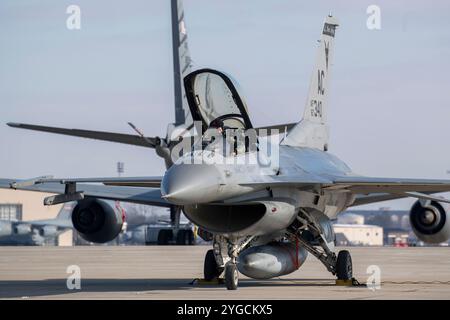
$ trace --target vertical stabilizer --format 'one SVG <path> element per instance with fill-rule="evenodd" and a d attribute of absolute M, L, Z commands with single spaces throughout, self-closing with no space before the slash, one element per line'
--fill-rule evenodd
<path fill-rule="evenodd" d="M 192 124 L 192 119 L 187 102 L 183 84 L 183 78 L 191 72 L 191 59 L 188 46 L 186 26 L 184 20 L 184 12 L 182 2 L 182 0 L 171 0 L 172 39 L 173 55 L 174 86 L 175 108 L 175 126 L 179 126 L 184 125 L 186 128 Z"/>
<path fill-rule="evenodd" d="M 315 64 L 311 78 L 309 90 L 302 120 L 297 125 L 292 128 L 287 136 L 281 143 L 285 145 L 311 147 L 327 151 L 328 145 L 328 127 L 326 123 L 327 109 L 327 99 L 329 87 L 330 72 L 333 54 L 335 33 L 338 23 L 336 19 L 330 15 L 325 20 L 321 37 L 319 41 Z"/>

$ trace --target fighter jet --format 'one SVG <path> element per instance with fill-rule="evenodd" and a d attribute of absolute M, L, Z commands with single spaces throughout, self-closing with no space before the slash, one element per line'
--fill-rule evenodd
<path fill-rule="evenodd" d="M 327 121 L 327 101 L 335 38 L 338 20 L 331 15 L 326 17 L 321 33 L 303 117 L 289 130 L 280 136 L 271 135 L 266 146 L 259 132 L 254 130 L 245 100 L 235 80 L 223 72 L 210 69 L 195 70 L 184 77 L 184 87 L 192 119 L 199 123 L 197 139 L 185 138 L 176 146 L 183 146 L 179 156 L 162 177 L 56 179 L 48 177 L 19 181 L 11 179 L 0 179 L 0 187 L 58 193 L 43 200 L 48 205 L 70 201 L 79 201 L 71 216 L 74 226 L 86 240 L 97 242 L 104 242 L 114 238 L 120 231 L 123 220 L 100 199 L 109 199 L 162 206 L 176 205 L 182 208 L 187 218 L 202 229 L 198 232 L 213 241 L 213 248 L 207 252 L 204 262 L 204 278 L 209 279 L 219 277 L 223 272 L 227 289 L 238 289 L 239 272 L 254 279 L 266 279 L 289 274 L 300 268 L 309 253 L 319 259 L 330 273 L 342 280 L 351 280 L 353 276 L 351 255 L 348 250 L 335 251 L 335 238 L 331 222 L 342 211 L 353 206 L 400 198 L 411 197 L 419 199 L 411 208 L 410 217 L 413 230 L 422 241 L 433 243 L 445 241 L 450 235 L 450 226 L 447 205 L 450 201 L 434 194 L 450 190 L 450 180 L 440 180 L 367 177 L 356 174 L 342 161 L 328 151 L 329 132 Z M 189 148 L 183 144 L 193 140 L 193 145 Z"/>

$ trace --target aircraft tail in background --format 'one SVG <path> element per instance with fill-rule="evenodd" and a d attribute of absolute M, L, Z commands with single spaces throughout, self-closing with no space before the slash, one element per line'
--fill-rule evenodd
<path fill-rule="evenodd" d="M 171 0 L 171 14 L 172 36 L 173 61 L 174 83 L 175 120 L 173 124 L 169 126 L 167 134 L 168 140 L 175 141 L 178 137 L 186 134 L 193 126 L 193 120 L 187 102 L 183 81 L 184 77 L 192 71 L 192 60 L 190 55 L 183 7 L 182 0 Z"/>

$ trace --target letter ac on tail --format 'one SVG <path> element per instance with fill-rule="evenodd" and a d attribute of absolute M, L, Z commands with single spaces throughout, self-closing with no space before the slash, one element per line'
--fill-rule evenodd
<path fill-rule="evenodd" d="M 309 147 L 327 151 L 328 147 L 328 127 L 326 123 L 327 97 L 329 86 L 330 73 L 333 51 L 335 32 L 338 25 L 337 19 L 331 16 L 326 17 L 316 56 L 316 60 L 310 83 L 309 93 L 308 93 L 306 105 L 304 109 L 303 119 L 295 126 L 291 130 L 287 136 L 281 143 L 281 144 L 299 147 Z"/>

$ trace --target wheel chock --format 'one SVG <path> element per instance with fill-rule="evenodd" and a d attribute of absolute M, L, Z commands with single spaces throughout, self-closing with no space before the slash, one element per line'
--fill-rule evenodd
<path fill-rule="evenodd" d="M 346 280 L 341 279 L 337 279 L 336 281 L 336 285 L 339 286 L 364 286 L 359 283 L 357 279 L 353 278 L 351 279 L 344 279 Z"/>
<path fill-rule="evenodd" d="M 211 280 L 196 278 L 189 284 L 193 285 L 197 284 L 198 285 L 221 285 L 225 283 L 225 280 L 222 278 L 215 278 Z"/>
<path fill-rule="evenodd" d="M 339 286 L 352 286 L 353 284 L 352 279 L 342 280 L 344 279 L 336 279 L 336 285 Z"/>

